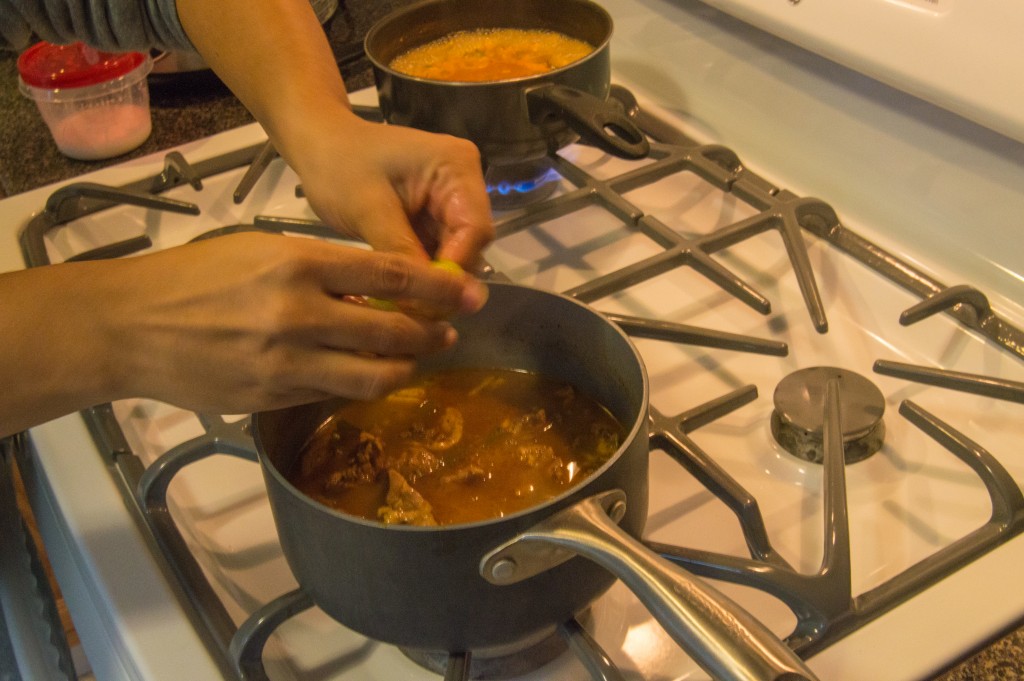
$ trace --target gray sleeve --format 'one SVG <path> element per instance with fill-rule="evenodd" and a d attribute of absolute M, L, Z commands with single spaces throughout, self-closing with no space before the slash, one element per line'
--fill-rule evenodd
<path fill-rule="evenodd" d="M 142 51 L 154 48 L 185 50 L 194 50 L 178 18 L 175 0 L 0 0 L 0 40 L 3 48 L 20 50 L 27 46 L 34 35 L 43 40 L 56 43 L 84 42 L 102 50 L 115 51 L 138 50 Z"/>

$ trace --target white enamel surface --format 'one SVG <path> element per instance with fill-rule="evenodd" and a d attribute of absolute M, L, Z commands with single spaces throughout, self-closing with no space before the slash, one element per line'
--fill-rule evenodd
<path fill-rule="evenodd" d="M 770 232 L 715 256 L 772 301 L 772 314 L 761 316 L 685 267 L 593 304 L 596 308 L 784 341 L 791 351 L 782 358 L 637 340 L 651 376 L 653 406 L 676 414 L 750 383 L 758 387 L 758 399 L 690 435 L 758 500 L 773 545 L 795 568 L 812 574 L 823 556 L 821 469 L 797 462 L 771 442 L 768 421 L 775 384 L 794 369 L 824 364 L 855 370 L 875 382 L 886 397 L 887 441 L 880 454 L 848 468 L 854 594 L 863 593 L 981 525 L 990 513 L 988 498 L 972 472 L 896 414 L 900 400 L 911 399 L 983 445 L 1020 481 L 1024 474 L 1017 452 L 1024 435 L 1020 406 L 887 378 L 871 372 L 875 359 L 889 359 L 1024 380 L 1024 364 L 939 316 L 902 328 L 897 316 L 917 300 L 811 237 L 807 243 L 831 330 L 824 336 L 814 331 L 776 233 Z M 613 58 L 618 80 L 637 92 L 649 108 L 676 120 L 692 134 L 733 147 L 753 170 L 790 191 L 827 200 L 848 226 L 948 283 L 972 282 L 983 288 L 1001 314 L 1022 324 L 1022 250 L 1004 247 L 1024 210 L 1024 173 L 1016 147 L 990 131 L 814 60 L 695 3 L 605 1 L 616 23 Z M 58 571 L 94 668 L 122 670 L 110 678 L 153 680 L 216 677 L 213 666 L 135 530 L 77 415 L 32 430 L 60 535 L 70 559 Z M 813 657 L 809 664 L 824 680 L 923 679 L 1024 615 L 1024 592 L 1015 587 L 1024 544 L 1019 537 Z M 235 621 L 296 586 L 280 552 L 257 465 L 218 455 L 185 470 L 170 487 L 174 515 Z M 493 265 L 516 280 L 562 290 L 657 252 L 657 246 L 595 207 L 502 239 L 487 254 Z M 242 171 L 205 181 L 203 216 L 184 218 L 133 209 L 115 209 L 119 220 L 95 220 L 81 237 L 58 233 L 49 246 L 56 261 L 81 248 L 147 230 L 164 247 L 216 226 L 246 221 L 255 215 L 312 216 L 294 194 L 295 176 L 277 160 L 243 207 L 229 200 Z M 273 679 L 436 680 L 391 647 L 368 642 L 312 610 L 288 622 L 271 638 L 266 659 Z M 737 555 L 747 555 L 733 515 L 660 451 L 652 455 L 650 539 Z M 594 605 L 594 634 L 632 679 L 706 679 L 619 584 Z M 680 232 L 696 236 L 749 215 L 750 208 L 688 176 L 675 176 L 629 193 L 626 198 Z M 194 416 L 153 402 L 126 401 L 115 406 L 130 442 L 147 464 L 169 447 L 200 432 Z M 11 225 L 20 225 L 49 195 L 50 188 L 4 200 L 3 269 L 19 267 Z M 747 588 L 717 584 L 780 635 L 789 633 L 794 617 L 775 600 Z M 200 159 L 263 140 L 259 127 L 250 126 L 186 146 L 186 158 Z M 609 177 L 635 166 L 577 146 L 563 152 L 598 177 Z M 161 159 L 153 157 L 96 173 L 91 179 L 117 184 L 160 171 Z M 564 657 L 526 679 L 580 679 L 584 673 L 576 661 Z M 187 185 L 171 192 L 176 199 L 201 200 Z M 372 103 L 372 93 L 362 92 L 355 100 Z"/>
<path fill-rule="evenodd" d="M 1019 31 L 1024 22 L 1024 8 L 1021 4 L 984 0 L 782 0 L 705 0 L 707 3 L 846 66 L 953 111 L 1018 140 L 1024 141 L 1024 92 L 1019 83 L 1021 56 Z"/>
<path fill-rule="evenodd" d="M 919 267 L 944 277 L 947 285 L 967 280 L 984 290 L 1001 293 L 1013 301 L 1024 301 L 1024 249 L 1016 247 L 1024 208 L 1024 145 L 943 109 L 817 57 L 697 2 L 654 0 L 610 0 L 604 3 L 616 21 L 611 53 L 616 80 L 627 83 L 646 98 L 684 117 L 713 141 L 732 147 L 745 163 L 796 194 L 826 199 L 847 223 L 873 226 L 884 246 L 891 239 L 914 254 Z"/>

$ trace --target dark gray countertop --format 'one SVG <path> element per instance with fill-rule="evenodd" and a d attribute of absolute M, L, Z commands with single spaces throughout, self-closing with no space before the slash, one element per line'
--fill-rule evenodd
<path fill-rule="evenodd" d="M 18 92 L 15 55 L 0 53 L 0 173 L 0 196 L 8 196 L 51 183 L 65 180 L 102 167 L 145 155 L 252 122 L 253 118 L 221 84 L 212 77 L 151 79 L 152 135 L 142 146 L 129 154 L 105 161 L 86 162 L 69 159 L 58 151 L 32 102 Z M 396 7 L 408 4 L 408 0 L 364 0 L 356 2 L 342 0 L 338 11 L 325 27 L 350 90 L 370 86 L 373 82 L 367 61 L 361 57 L 361 39 L 372 23 Z M 1014 630 L 932 681 L 1013 681 L 1024 678 L 1024 629 Z"/>
<path fill-rule="evenodd" d="M 149 78 L 153 129 L 150 138 L 139 148 L 127 154 L 105 161 L 77 161 L 63 156 L 58 150 L 33 103 L 20 94 L 17 87 L 16 54 L 0 52 L 0 113 L 3 123 L 0 127 L 0 197 L 11 195 L 175 146 L 248 123 L 255 120 L 209 71 L 183 78 L 166 75 Z M 350 90 L 373 85 L 368 62 L 362 57 L 361 42 L 368 28 L 378 19 L 397 7 L 408 4 L 408 0 L 365 0 L 357 2 L 340 2 L 338 12 L 324 25 Z"/>

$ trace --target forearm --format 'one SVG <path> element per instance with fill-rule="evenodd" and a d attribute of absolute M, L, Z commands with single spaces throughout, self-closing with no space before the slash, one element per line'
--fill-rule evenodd
<path fill-rule="evenodd" d="M 108 296 L 116 296 L 116 292 L 101 293 L 107 279 L 95 264 L 79 263 L 0 274 L 0 339 L 3 349 L 0 356 L 0 436 L 9 435 L 36 424 L 112 398 L 117 394 L 117 382 L 110 368 L 111 358 L 108 348 L 119 340 L 106 337 L 108 328 L 91 301 Z"/>
<path fill-rule="evenodd" d="M 293 145 L 299 145 L 303 120 L 332 116 L 339 125 L 350 115 L 345 87 L 328 40 L 308 0 L 178 0 L 179 17 L 188 36 L 209 65 L 259 121 L 287 158 Z"/>
<path fill-rule="evenodd" d="M 453 274 L 411 259 L 301 238 L 242 233 L 117 260 L 63 264 L 0 275 L 0 437 L 96 404 L 132 397 L 155 399 L 194 411 L 233 414 L 276 408 L 333 396 L 376 397 L 407 379 L 415 367 L 412 357 L 443 349 L 454 340 L 448 322 L 377 310 L 343 301 L 346 295 L 416 300 L 446 316 L 476 312 L 483 303 L 486 293 L 472 278 Z"/>

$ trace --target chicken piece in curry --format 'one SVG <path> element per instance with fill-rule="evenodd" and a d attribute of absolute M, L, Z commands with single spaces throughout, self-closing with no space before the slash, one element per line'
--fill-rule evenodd
<path fill-rule="evenodd" d="M 459 82 L 483 82 L 507 80 L 543 74 L 573 63 L 590 54 L 595 49 L 590 44 L 555 31 L 501 28 L 458 31 L 400 54 L 389 65 L 394 71 L 410 76 L 432 80 Z"/>
<path fill-rule="evenodd" d="M 338 511 L 385 523 L 427 526 L 460 524 L 502 517 L 545 502 L 579 483 L 609 460 L 619 448 L 625 435 L 624 427 L 603 406 L 570 385 L 521 371 L 485 369 L 451 369 L 425 374 L 411 384 L 378 400 L 345 402 L 311 437 L 287 478 L 301 492 Z"/>

